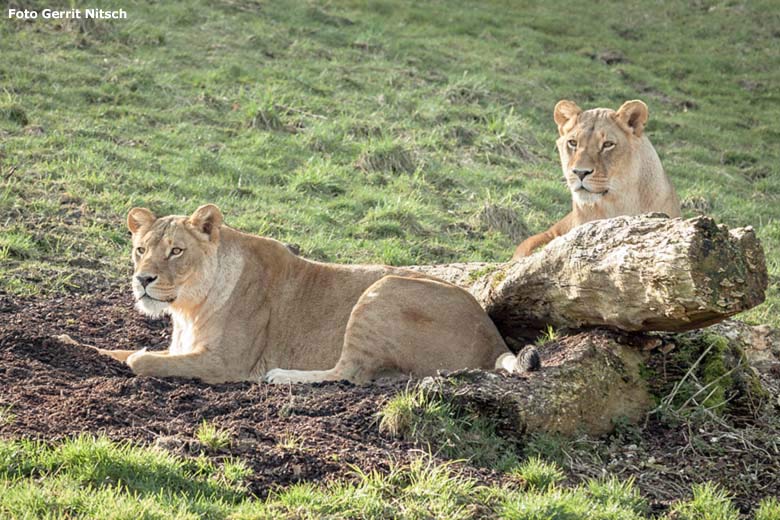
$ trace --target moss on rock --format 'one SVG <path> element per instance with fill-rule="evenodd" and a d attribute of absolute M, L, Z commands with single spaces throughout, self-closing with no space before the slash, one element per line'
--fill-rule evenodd
<path fill-rule="evenodd" d="M 652 393 L 659 403 L 665 404 L 674 411 L 690 414 L 702 409 L 724 416 L 744 420 L 756 417 L 769 396 L 756 373 L 751 368 L 739 339 L 734 339 L 706 330 L 670 336 L 676 348 L 667 354 L 658 353 L 652 356 L 640 374 L 648 380 Z"/>

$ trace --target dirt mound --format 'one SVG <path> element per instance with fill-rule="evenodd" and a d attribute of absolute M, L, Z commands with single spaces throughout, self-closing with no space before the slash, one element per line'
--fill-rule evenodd
<path fill-rule="evenodd" d="M 352 475 L 351 464 L 364 469 L 385 468 L 390 461 L 406 462 L 416 453 L 414 445 L 379 435 L 376 413 L 383 403 L 406 384 L 358 387 L 345 383 L 337 383 L 288 387 L 247 383 L 208 385 L 193 380 L 138 378 L 124 365 L 88 349 L 53 339 L 53 335 L 66 334 L 83 343 L 104 348 L 164 348 L 168 343 L 169 328 L 165 322 L 146 320 L 133 310 L 131 298 L 118 293 L 87 298 L 72 297 L 49 300 L 17 301 L 5 295 L 0 298 L 0 306 L 5 318 L 0 326 L 0 407 L 11 406 L 15 419 L 9 424 L 0 425 L 0 436 L 7 438 L 30 437 L 52 440 L 84 432 L 105 434 L 113 439 L 157 443 L 184 455 L 195 455 L 202 451 L 213 457 L 240 456 L 255 470 L 250 489 L 263 497 L 272 487 L 302 480 L 316 480 Z M 230 432 L 233 442 L 229 449 L 213 451 L 199 442 L 194 434 L 204 420 Z M 464 469 L 481 480 L 495 480 L 499 477 L 488 471 Z"/>

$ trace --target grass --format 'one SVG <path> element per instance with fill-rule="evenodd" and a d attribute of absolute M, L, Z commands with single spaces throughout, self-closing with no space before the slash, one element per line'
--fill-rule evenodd
<path fill-rule="evenodd" d="M 277 446 L 281 449 L 286 451 L 295 452 L 299 452 L 305 450 L 305 445 L 303 436 L 292 432 L 289 432 L 278 439 Z"/>
<path fill-rule="evenodd" d="M 537 456 L 531 456 L 521 464 L 509 472 L 510 476 L 523 484 L 528 489 L 544 492 L 563 480 L 565 476 L 557 464 L 546 461 Z"/>
<path fill-rule="evenodd" d="M 195 432 L 195 436 L 199 442 L 200 442 L 212 451 L 218 451 L 224 449 L 229 448 L 231 444 L 231 434 L 227 431 L 205 420 L 204 420 Z"/>
<path fill-rule="evenodd" d="M 518 465 L 517 448 L 496 433 L 494 424 L 480 417 L 456 413 L 455 408 L 421 388 L 412 388 L 401 392 L 388 401 L 379 412 L 379 430 L 391 436 L 407 439 L 431 451 L 451 459 L 466 459 L 472 464 L 506 471 Z"/>
<path fill-rule="evenodd" d="M 0 515 L 5 518 L 208 519 L 342 518 L 367 519 L 402 518 L 478 519 L 491 516 L 512 519 L 561 519 L 606 520 L 651 519 L 645 501 L 639 496 L 632 480 L 592 479 L 581 485 L 565 488 L 556 486 L 561 471 L 553 464 L 530 460 L 518 469 L 532 485 L 488 488 L 458 473 L 453 463 L 441 464 L 423 456 L 405 466 L 393 465 L 385 472 L 364 472 L 356 468 L 353 482 L 301 483 L 273 492 L 266 500 L 258 500 L 246 492 L 243 481 L 251 474 L 247 468 L 230 460 L 218 465 L 202 458 L 182 459 L 156 449 L 143 448 L 106 439 L 81 436 L 53 444 L 31 441 L 0 441 Z M 726 493 L 712 484 L 694 486 L 692 499 L 676 502 L 667 518 L 694 520 L 730 520 L 740 518 Z M 774 519 L 779 507 L 776 499 L 766 499 L 755 513 L 755 520 Z"/>
<path fill-rule="evenodd" d="M 773 496 L 762 501 L 755 514 L 755 520 L 770 520 L 780 518 L 780 501 Z"/>
<path fill-rule="evenodd" d="M 556 341 L 559 337 L 559 333 L 555 329 L 554 327 L 548 324 L 546 328 L 535 341 L 536 346 L 542 346 L 547 343 Z"/>
<path fill-rule="evenodd" d="M 0 220 L 8 227 L 0 242 L 0 288 L 21 295 L 82 291 L 126 276 L 129 242 L 123 223 L 128 208 L 147 205 L 160 214 L 189 212 L 206 201 L 219 204 L 231 225 L 300 245 L 303 255 L 320 260 L 395 264 L 506 260 L 522 237 L 542 230 L 564 215 L 570 203 L 553 145 L 556 134 L 550 111 L 558 99 L 571 97 L 584 107 L 620 105 L 626 99 L 643 98 L 651 108 L 648 131 L 691 216 L 704 210 L 730 226 L 754 225 L 765 246 L 772 280 L 767 303 L 743 316 L 750 321 L 780 324 L 778 278 L 780 274 L 780 183 L 775 166 L 780 158 L 778 84 L 780 65 L 774 34 L 780 15 L 770 2 L 670 2 L 654 9 L 639 1 L 609 2 L 598 8 L 561 0 L 536 5 L 503 1 L 446 3 L 446 24 L 439 5 L 405 1 L 256 3 L 251 0 L 196 2 L 128 3 L 129 20 L 62 22 L 4 20 L 0 25 L 0 78 Z M 598 36 L 559 24 L 560 12 L 578 20 L 578 25 L 603 27 Z M 98 259 L 99 266 L 82 265 L 81 259 Z"/>
<path fill-rule="evenodd" d="M 656 393 L 659 402 L 655 411 L 669 419 L 697 416 L 733 416 L 758 417 L 764 405 L 771 397 L 763 387 L 755 372 L 751 370 L 742 347 L 724 336 L 706 330 L 692 332 L 677 336 L 675 349 L 665 359 L 663 367 L 646 367 L 648 380 Z"/>
<path fill-rule="evenodd" d="M 16 416 L 11 405 L 5 406 L 0 406 L 0 425 L 9 425 L 14 423 L 16 419 Z"/>
<path fill-rule="evenodd" d="M 740 514 L 731 503 L 729 493 L 715 485 L 706 483 L 692 486 L 693 496 L 692 500 L 678 504 L 671 510 L 680 520 L 697 520 L 701 519 L 712 520 L 740 520 Z"/>

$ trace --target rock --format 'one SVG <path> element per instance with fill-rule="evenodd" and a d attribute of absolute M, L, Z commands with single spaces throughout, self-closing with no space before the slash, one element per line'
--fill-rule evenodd
<path fill-rule="evenodd" d="M 639 371 L 643 358 L 640 349 L 619 343 L 614 334 L 604 331 L 592 331 L 577 334 L 549 344 L 539 349 L 542 362 L 542 370 L 515 376 L 472 370 L 458 371 L 442 376 L 424 378 L 420 384 L 425 389 L 466 413 L 484 416 L 496 423 L 499 431 L 515 437 L 532 432 L 555 432 L 565 435 L 573 435 L 578 432 L 598 435 L 610 432 L 618 418 L 634 422 L 641 420 L 654 404 Z"/>

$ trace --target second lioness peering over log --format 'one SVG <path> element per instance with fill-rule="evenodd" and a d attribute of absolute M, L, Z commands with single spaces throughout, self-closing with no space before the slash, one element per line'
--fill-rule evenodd
<path fill-rule="evenodd" d="M 504 335 L 525 335 L 548 324 L 558 327 L 608 326 L 629 331 L 682 331 L 706 326 L 763 303 L 768 278 L 763 250 L 751 227 L 730 230 L 707 216 L 685 220 L 652 214 L 643 216 L 620 217 L 587 223 L 556 239 L 534 255 L 504 264 L 471 263 L 413 267 L 417 270 L 467 288 L 484 307 Z"/>

